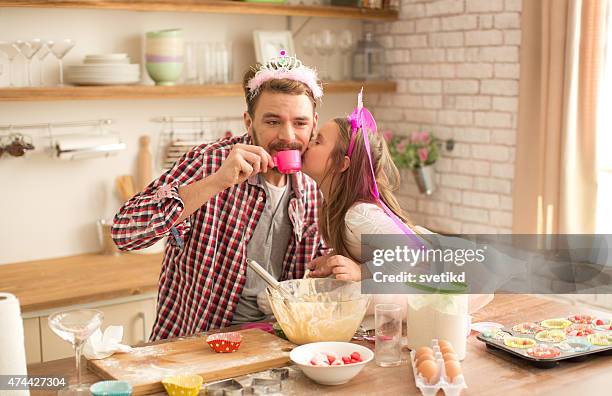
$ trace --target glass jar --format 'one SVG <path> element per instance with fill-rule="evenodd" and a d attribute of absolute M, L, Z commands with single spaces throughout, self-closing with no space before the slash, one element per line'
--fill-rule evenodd
<path fill-rule="evenodd" d="M 385 77 L 384 68 L 384 47 L 374 40 L 371 31 L 365 34 L 364 39 L 359 41 L 353 54 L 353 80 L 373 80 L 382 79 Z"/>

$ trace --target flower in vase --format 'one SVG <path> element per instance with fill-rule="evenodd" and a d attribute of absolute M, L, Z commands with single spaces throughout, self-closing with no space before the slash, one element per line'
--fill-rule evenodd
<path fill-rule="evenodd" d="M 429 155 L 429 150 L 427 147 L 423 147 L 418 149 L 417 152 L 419 159 L 422 163 L 425 163 Z"/>
<path fill-rule="evenodd" d="M 392 131 L 388 130 L 386 130 L 382 132 L 383 139 L 388 143 L 390 143 L 393 138 L 393 134 Z"/>
<path fill-rule="evenodd" d="M 409 143 L 408 139 L 403 139 L 398 143 L 396 147 L 396 151 L 401 154 L 405 153 L 406 151 L 406 149 Z"/>

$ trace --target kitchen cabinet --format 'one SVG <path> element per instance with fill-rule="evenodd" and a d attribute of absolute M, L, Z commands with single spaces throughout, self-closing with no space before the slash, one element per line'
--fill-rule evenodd
<path fill-rule="evenodd" d="M 162 254 L 125 254 L 118 256 L 108 256 L 97 254 L 85 254 L 74 256 L 10 264 L 0 266 L 0 291 L 14 294 L 20 302 L 24 328 L 26 356 L 28 364 L 73 356 L 72 346 L 53 333 L 48 326 L 48 316 L 54 312 L 76 308 L 91 308 L 100 309 L 104 314 L 103 329 L 112 324 L 124 326 L 124 343 L 132 345 L 148 340 L 155 317 L 157 286 L 162 258 Z"/>
<path fill-rule="evenodd" d="M 155 317 L 155 308 L 156 300 L 154 296 L 150 296 L 143 299 L 128 302 L 93 304 L 88 305 L 87 308 L 93 308 L 98 309 L 104 313 L 104 319 L 101 328 L 103 331 L 107 326 L 114 325 L 120 325 L 124 327 L 123 343 L 133 345 L 147 341 L 149 337 Z M 47 325 L 48 315 L 40 316 L 40 343 L 42 352 L 40 361 L 48 361 L 73 356 L 74 352 L 72 346 L 58 337 Z M 69 309 L 69 307 L 57 309 L 62 310 Z M 26 343 L 26 349 L 28 349 L 27 341 Z"/>
<path fill-rule="evenodd" d="M 42 362 L 41 353 L 40 322 L 38 317 L 34 318 L 28 318 L 23 320 L 24 336 L 25 348 L 26 356 L 26 360 L 28 364 Z"/>

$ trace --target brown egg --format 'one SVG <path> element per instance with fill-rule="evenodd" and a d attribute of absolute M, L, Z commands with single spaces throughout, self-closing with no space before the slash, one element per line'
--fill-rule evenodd
<path fill-rule="evenodd" d="M 417 368 L 425 361 L 434 361 L 435 363 L 435 359 L 434 356 L 429 355 L 425 354 L 422 354 L 419 358 L 415 359 L 415 367 L 417 367 Z"/>
<path fill-rule="evenodd" d="M 415 357 L 416 358 L 418 359 L 420 356 L 424 354 L 434 356 L 434 353 L 432 349 L 428 347 L 424 346 L 422 347 L 420 347 L 416 350 Z"/>
<path fill-rule="evenodd" d="M 452 348 L 453 348 L 452 344 L 449 341 L 445 340 L 438 340 L 438 344 L 440 348 L 440 349 L 449 347 Z"/>
<path fill-rule="evenodd" d="M 443 354 L 443 359 L 446 361 L 451 361 L 449 360 L 455 361 L 459 361 L 457 354 L 451 352 L 447 352 Z"/>
<path fill-rule="evenodd" d="M 451 346 L 440 347 L 440 351 L 443 355 L 447 353 L 455 353 L 455 351 L 453 347 Z"/>
<path fill-rule="evenodd" d="M 449 382 L 454 382 L 455 378 L 460 375 L 462 374 L 461 365 L 456 361 L 450 360 L 445 362 L 446 375 L 448 379 Z"/>
<path fill-rule="evenodd" d="M 428 360 L 422 362 L 418 368 L 418 372 L 426 379 L 427 383 L 432 384 L 436 381 L 438 373 L 438 366 L 436 362 Z"/>

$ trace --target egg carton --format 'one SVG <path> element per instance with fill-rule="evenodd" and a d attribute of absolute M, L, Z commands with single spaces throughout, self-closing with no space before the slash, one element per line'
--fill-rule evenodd
<path fill-rule="evenodd" d="M 441 388 L 446 396 L 456 396 L 460 395 L 463 389 L 468 388 L 463 375 L 456 376 L 454 383 L 447 380 L 444 362 L 437 339 L 433 339 L 431 343 L 431 348 L 433 349 L 436 362 L 438 366 L 438 375 L 434 384 L 428 384 L 426 379 L 418 373 L 415 361 L 416 350 L 412 350 L 410 354 L 413 373 L 416 385 L 424 396 L 434 396 Z"/>

